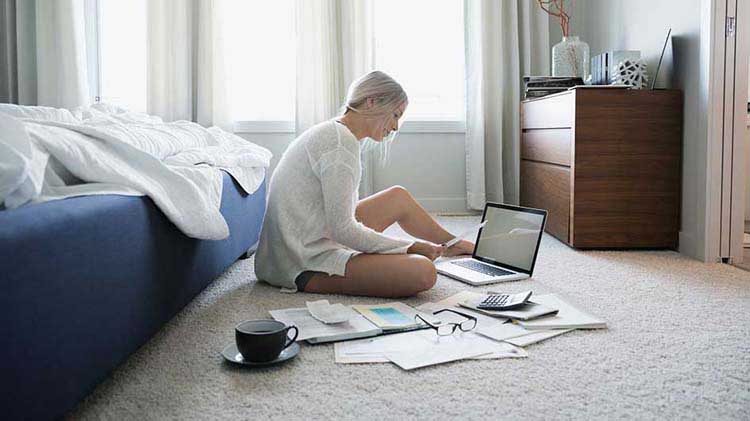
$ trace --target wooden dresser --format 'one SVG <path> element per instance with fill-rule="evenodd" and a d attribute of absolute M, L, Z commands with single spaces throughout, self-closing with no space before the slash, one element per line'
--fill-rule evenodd
<path fill-rule="evenodd" d="M 520 200 L 522 205 L 548 210 L 547 232 L 573 247 L 586 248 L 676 248 L 678 243 L 681 182 L 682 92 L 674 90 L 634 90 L 581 88 L 537 99 L 524 100 L 521 105 Z"/>

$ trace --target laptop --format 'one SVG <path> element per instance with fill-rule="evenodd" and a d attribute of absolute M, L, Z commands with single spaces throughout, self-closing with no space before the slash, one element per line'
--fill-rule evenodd
<path fill-rule="evenodd" d="M 436 269 L 440 273 L 473 285 L 482 285 L 530 278 L 532 275 L 548 211 L 496 203 L 486 203 L 482 220 L 487 222 L 485 226 L 479 230 L 474 251 L 471 258 L 444 260 L 436 264 Z"/>

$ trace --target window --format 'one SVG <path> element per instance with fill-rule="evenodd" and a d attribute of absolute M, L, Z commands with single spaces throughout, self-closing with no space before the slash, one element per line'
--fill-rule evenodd
<path fill-rule="evenodd" d="M 228 98 L 232 121 L 281 121 L 292 122 L 295 118 L 295 27 L 294 0 L 233 0 L 226 3 L 223 19 L 226 54 Z"/>
<path fill-rule="evenodd" d="M 231 119 L 238 121 L 294 121 L 295 97 L 295 57 L 294 0 L 228 0 L 223 9 L 224 15 L 220 17 L 226 57 L 228 99 Z M 98 0 L 99 16 L 98 32 L 100 77 L 98 94 L 101 101 L 115 104 L 134 111 L 147 112 L 147 43 L 147 0 Z"/>
<path fill-rule="evenodd" d="M 378 0 L 373 2 L 375 36 L 375 68 L 384 71 L 401 83 L 410 98 L 405 118 L 412 121 L 465 121 L 464 78 L 464 43 L 463 0 Z"/>
<path fill-rule="evenodd" d="M 447 127 L 444 123 L 463 123 L 465 119 L 464 90 L 463 0 L 378 0 L 373 2 L 374 44 L 374 67 L 391 75 L 403 85 L 411 101 L 406 113 L 407 125 L 427 121 L 427 125 L 413 125 L 431 132 L 432 127 Z M 226 0 L 220 17 L 225 63 L 230 118 L 250 129 L 262 128 L 292 130 L 295 117 L 295 82 L 296 60 L 295 31 L 295 3 L 302 0 Z M 147 0 L 87 0 L 96 4 L 98 11 L 98 93 L 102 101 L 110 102 L 135 111 L 147 112 Z"/>
<path fill-rule="evenodd" d="M 147 32 L 146 23 L 146 0 L 99 0 L 99 66 L 100 70 L 98 95 L 102 102 L 109 102 L 133 111 L 146 112 L 146 92 L 147 88 L 146 67 L 147 46 L 146 41 Z"/>

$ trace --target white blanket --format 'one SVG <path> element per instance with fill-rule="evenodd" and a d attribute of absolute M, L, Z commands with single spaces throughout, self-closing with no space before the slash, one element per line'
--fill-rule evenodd
<path fill-rule="evenodd" d="M 219 211 L 223 184 L 221 170 L 225 170 L 233 176 L 247 193 L 253 193 L 262 183 L 271 158 L 269 151 L 215 127 L 207 129 L 190 122 L 165 123 L 155 117 L 103 108 L 94 108 L 78 113 L 85 118 L 67 122 L 58 119 L 18 118 L 0 114 L 0 202 L 11 208 L 31 203 L 74 196 L 97 194 L 148 195 L 170 220 L 188 236 L 201 239 L 223 239 L 229 235 L 227 224 Z"/>

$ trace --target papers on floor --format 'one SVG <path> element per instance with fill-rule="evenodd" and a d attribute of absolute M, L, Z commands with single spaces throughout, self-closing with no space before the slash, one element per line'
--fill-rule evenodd
<path fill-rule="evenodd" d="M 297 326 L 299 330 L 298 340 L 306 340 L 311 343 L 335 342 L 335 362 L 340 363 L 378 363 L 391 362 L 406 370 L 465 359 L 525 358 L 529 355 L 521 348 L 578 329 L 595 329 L 606 328 L 606 322 L 579 309 L 554 294 L 533 296 L 538 305 L 549 309 L 558 310 L 556 314 L 532 318 L 528 320 L 516 320 L 461 305 L 473 302 L 486 294 L 465 291 L 435 303 L 426 303 L 416 308 L 398 302 L 376 305 L 356 305 L 349 308 L 340 304 L 331 305 L 327 300 L 306 303 L 308 308 L 273 310 L 270 316 L 279 321 Z M 453 335 L 439 336 L 436 330 L 415 319 L 417 314 L 433 325 L 457 324 Z M 468 329 L 464 323 L 472 318 L 476 319 L 476 326 L 470 331 L 462 332 L 460 326 Z M 523 318 L 530 318 L 528 313 Z"/>
<path fill-rule="evenodd" d="M 494 339 L 520 346 L 526 346 L 578 329 L 606 328 L 605 322 L 580 310 L 566 302 L 554 294 L 536 295 L 532 298 L 541 305 L 559 310 L 553 315 L 539 317 L 526 321 L 520 320 L 515 324 L 500 324 L 482 323 L 480 319 L 475 329 L 476 333 Z M 471 291 L 463 291 L 436 303 L 419 307 L 426 310 L 432 308 L 444 308 L 459 307 L 463 303 L 471 303 L 485 296 L 485 294 Z M 462 306 L 459 311 L 465 311 L 476 317 L 488 317 L 488 312 L 477 310 Z M 510 320 L 504 316 L 496 319 L 505 322 Z M 494 314 L 498 312 L 490 312 Z"/>
<path fill-rule="evenodd" d="M 334 324 L 346 322 L 359 315 L 354 310 L 340 303 L 332 305 L 326 300 L 320 300 L 318 301 L 308 302 L 306 303 L 309 313 L 316 319 L 326 324 Z"/>
<path fill-rule="evenodd" d="M 319 343 L 359 338 L 369 337 L 381 334 L 382 330 L 370 322 L 361 315 L 357 315 L 346 322 L 335 324 L 326 324 L 316 319 L 312 316 L 307 308 L 293 308 L 289 309 L 274 310 L 270 311 L 271 316 L 276 320 L 284 323 L 288 325 L 293 325 L 297 327 L 299 331 L 297 340 L 306 340 L 312 343 Z"/>
<path fill-rule="evenodd" d="M 346 342 L 335 343 L 335 359 L 337 363 L 392 362 L 402 368 L 407 370 L 469 358 L 475 359 L 502 358 L 523 358 L 528 355 L 524 350 L 510 344 L 494 341 L 471 332 L 459 333 L 449 336 L 439 336 L 431 329 L 389 335 Z"/>

